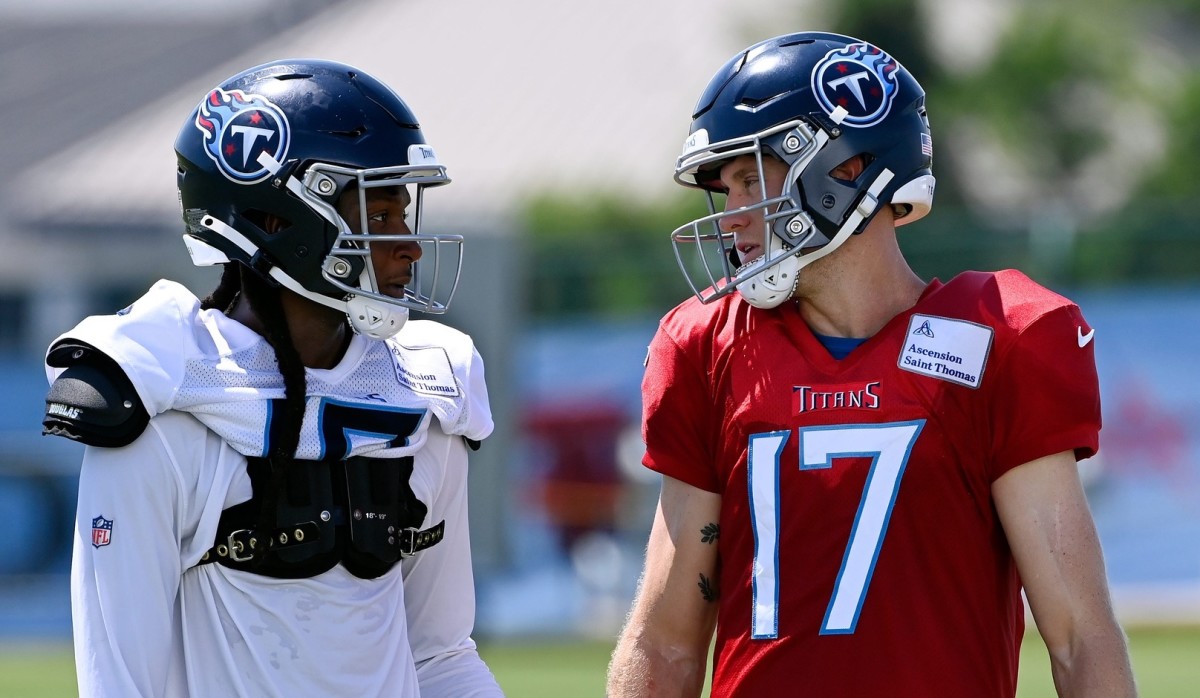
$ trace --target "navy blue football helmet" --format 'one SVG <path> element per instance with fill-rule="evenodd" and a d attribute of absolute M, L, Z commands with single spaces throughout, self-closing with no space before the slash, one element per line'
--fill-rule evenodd
<path fill-rule="evenodd" d="M 922 87 L 899 62 L 875 46 L 849 36 L 805 31 L 762 41 L 735 55 L 712 78 L 695 108 L 689 134 L 675 168 L 676 182 L 708 191 L 710 215 L 678 228 L 672 235 L 677 260 L 698 298 L 706 303 L 737 290 L 756 307 L 774 308 L 792 296 L 801 267 L 832 252 L 854 233 L 861 232 L 878 211 L 889 205 L 897 210 L 897 226 L 917 220 L 930 210 L 935 182 L 931 172 L 932 149 Z M 723 163 L 745 154 L 758 159 L 759 181 L 763 183 L 762 202 L 746 208 L 764 208 L 764 254 L 742 266 L 732 245 L 732 234 L 722 233 L 717 225 L 725 215 L 712 196 L 723 192 L 718 173 Z M 762 170 L 763 154 L 777 158 L 789 167 L 782 193 L 768 197 Z M 832 170 L 857 154 L 864 156 L 865 170 L 853 183 L 830 176 Z"/>
<path fill-rule="evenodd" d="M 178 163 L 178 186 L 186 228 L 184 239 L 197 266 L 239 262 L 276 285 L 283 286 L 313 301 L 346 312 L 354 330 L 380 339 L 399 332 L 411 309 L 434 314 L 445 312 L 460 279 L 463 236 L 421 234 L 423 189 L 450 182 L 409 107 L 386 85 L 352 66 L 321 60 L 284 60 L 253 67 L 228 79 L 205 96 L 181 128 L 175 144 Z M 357 189 L 362 217 L 366 219 L 366 190 L 384 186 L 406 186 L 411 193 L 410 235 L 367 235 L 367 220 L 347 222 L 336 211 L 335 204 L 348 187 Z M 371 240 L 419 242 L 423 255 L 413 266 L 413 279 L 400 299 L 381 293 L 370 259 Z M 274 221 L 269 232 L 263 222 Z"/>

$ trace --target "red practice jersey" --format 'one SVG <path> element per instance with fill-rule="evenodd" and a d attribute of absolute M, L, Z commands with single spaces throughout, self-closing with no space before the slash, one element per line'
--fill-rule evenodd
<path fill-rule="evenodd" d="M 735 293 L 705 306 L 690 299 L 665 316 L 652 343 L 643 384 L 645 463 L 651 469 L 722 496 L 719 538 L 719 606 L 712 696 L 1013 696 L 1024 623 L 1019 576 L 991 497 L 991 484 L 1010 469 L 1037 458 L 1071 449 L 1082 459 L 1097 450 L 1100 408 L 1091 330 L 1074 304 L 1015 271 L 965 273 L 944 284 L 933 280 L 914 307 L 898 316 L 840 361 L 832 358 L 791 303 L 773 310 L 754 309 Z"/>

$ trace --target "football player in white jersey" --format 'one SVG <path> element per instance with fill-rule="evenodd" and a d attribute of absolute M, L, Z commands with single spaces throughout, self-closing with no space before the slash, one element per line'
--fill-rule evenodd
<path fill-rule="evenodd" d="M 423 193 L 450 181 L 407 105 L 387 86 L 353 67 L 330 61 L 277 61 L 243 71 L 209 92 L 185 122 L 175 144 L 187 247 L 197 265 L 224 265 L 220 285 L 202 301 L 174 282 L 164 281 L 117 315 L 89 317 L 49 347 L 46 432 L 85 442 L 71 579 L 74 640 L 80 693 L 84 696 L 501 696 L 501 690 L 471 640 L 475 608 L 466 508 L 467 456 L 493 430 L 481 358 L 467 335 L 429 320 L 406 321 L 410 310 L 443 313 L 459 279 L 462 236 L 422 234 L 420 227 Z"/>

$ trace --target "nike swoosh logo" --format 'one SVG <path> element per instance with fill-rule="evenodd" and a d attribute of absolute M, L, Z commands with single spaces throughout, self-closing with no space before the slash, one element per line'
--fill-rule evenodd
<path fill-rule="evenodd" d="M 1082 327 L 1077 327 L 1077 336 L 1078 346 L 1081 348 L 1085 347 L 1090 343 L 1094 336 L 1095 332 L 1094 328 L 1090 330 L 1087 334 L 1083 333 Z"/>

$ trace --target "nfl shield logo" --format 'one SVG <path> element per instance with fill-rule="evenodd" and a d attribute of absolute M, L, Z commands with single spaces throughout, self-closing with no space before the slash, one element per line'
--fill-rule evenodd
<path fill-rule="evenodd" d="M 97 516 L 92 521 L 92 543 L 95 548 L 110 545 L 113 525 L 113 520 L 107 519 L 102 516 Z"/>

